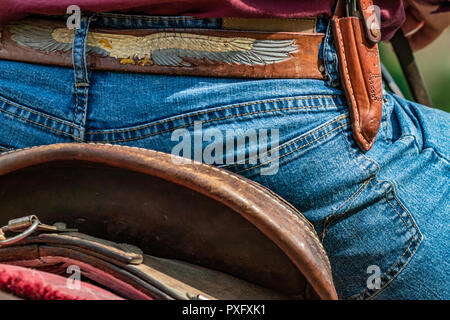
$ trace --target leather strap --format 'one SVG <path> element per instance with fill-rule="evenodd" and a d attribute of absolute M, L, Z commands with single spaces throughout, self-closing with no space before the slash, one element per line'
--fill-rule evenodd
<path fill-rule="evenodd" d="M 129 245 L 116 243 L 78 233 L 45 233 L 29 237 L 21 242 L 8 247 L 0 248 L 0 259 L 3 263 L 23 266 L 58 274 L 66 274 L 67 266 L 76 265 L 83 276 L 95 282 L 127 299 L 146 299 L 150 298 L 165 299 L 196 299 L 200 296 L 206 299 L 277 299 L 296 298 L 248 282 L 215 270 L 172 259 L 166 259 L 144 254 L 136 247 Z M 140 258 L 134 259 L 137 254 Z"/>
<path fill-rule="evenodd" d="M 372 44 L 378 43 L 381 39 L 381 28 L 379 18 L 379 12 L 376 12 L 380 9 L 373 5 L 373 0 L 358 0 L 357 3 L 359 7 L 362 18 L 363 23 L 366 36 L 368 42 Z"/>
<path fill-rule="evenodd" d="M 320 70 L 322 64 L 318 53 L 324 34 L 318 33 L 230 30 L 206 29 L 146 29 L 122 30 L 90 27 L 86 39 L 87 66 L 91 69 L 100 70 L 177 75 L 261 78 L 302 78 L 325 79 Z M 27 19 L 12 25 L 4 26 L 0 40 L 0 59 L 73 67 L 71 53 L 75 32 L 66 27 L 63 22 L 38 19 Z M 255 28 L 251 23 L 239 20 L 239 24 L 227 22 L 227 26 L 231 29 L 249 24 L 249 28 Z M 286 30 L 295 30 L 291 24 Z M 300 30 L 305 27 L 299 23 Z"/>

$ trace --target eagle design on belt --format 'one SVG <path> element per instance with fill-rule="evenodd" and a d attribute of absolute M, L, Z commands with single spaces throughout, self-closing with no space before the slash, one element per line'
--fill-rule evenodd
<path fill-rule="evenodd" d="M 278 63 L 288 59 L 290 54 L 299 50 L 294 40 L 259 40 L 246 37 L 230 37 L 210 36 L 191 33 L 169 32 L 158 32 L 143 36 L 138 36 L 89 31 L 86 42 L 86 51 L 104 56 L 109 56 L 120 60 L 121 64 L 153 65 L 187 67 L 192 65 L 183 58 L 205 59 L 230 64 L 263 65 Z M 20 45 L 48 52 L 60 51 L 65 52 L 71 50 L 75 31 L 65 28 L 54 28 L 29 24 L 19 24 L 10 26 L 11 39 Z"/>

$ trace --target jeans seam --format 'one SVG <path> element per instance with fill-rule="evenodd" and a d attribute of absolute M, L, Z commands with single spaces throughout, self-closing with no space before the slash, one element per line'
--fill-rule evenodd
<path fill-rule="evenodd" d="M 243 117 L 250 115 L 262 114 L 265 113 L 282 111 L 289 110 L 301 109 L 303 108 L 324 107 L 324 105 L 319 105 L 317 106 L 309 106 L 295 107 L 276 109 L 266 110 L 262 110 L 240 114 L 236 115 L 228 116 L 200 121 L 202 124 L 211 122 L 238 118 Z M 101 140 L 97 142 L 109 143 L 120 142 L 134 141 L 147 138 L 153 136 L 173 131 L 177 129 L 190 127 L 194 124 L 190 123 L 189 124 L 178 126 L 174 128 L 169 129 L 160 131 L 154 133 L 148 134 L 138 137 L 125 139 L 107 140 Z"/>
<path fill-rule="evenodd" d="M 385 197 L 387 202 L 393 209 L 396 213 L 402 220 L 411 235 L 411 238 L 409 242 L 408 246 L 403 253 L 397 260 L 389 269 L 380 279 L 382 280 L 391 275 L 391 278 L 383 284 L 383 287 L 379 289 L 372 294 L 367 296 L 366 299 L 370 299 L 374 297 L 383 291 L 395 278 L 403 269 L 409 262 L 414 255 L 422 240 L 422 236 L 419 229 L 418 229 L 409 213 L 400 203 L 398 199 L 396 199 L 398 205 L 401 207 L 408 216 L 410 221 L 413 225 L 418 235 L 417 243 L 414 248 L 407 260 L 400 266 L 397 272 L 393 273 L 393 269 L 399 265 L 402 259 L 406 254 L 415 240 L 415 235 L 408 226 L 406 221 L 388 199 L 388 191 L 386 191 Z M 369 289 L 366 289 L 357 296 L 361 296 L 366 295 Z M 393 189 L 391 192 L 393 193 L 395 198 L 396 198 Z"/>
<path fill-rule="evenodd" d="M 236 172 L 238 174 L 260 167 L 268 163 L 273 161 L 278 160 L 286 156 L 304 148 L 316 142 L 322 138 L 345 126 L 349 125 L 347 124 L 342 124 L 344 125 L 339 126 L 324 134 L 312 141 L 308 142 L 308 143 L 288 152 L 288 153 L 282 155 L 272 160 L 268 161 L 267 161 L 258 165 L 247 168 Z"/>
<path fill-rule="evenodd" d="M 88 88 L 86 85 L 84 88 L 84 103 L 82 116 L 81 123 L 84 123 L 85 125 L 85 120 L 87 109 L 88 93 Z M 86 139 L 86 137 L 83 138 Z"/>
<path fill-rule="evenodd" d="M 377 171 L 374 177 L 376 181 L 380 184 L 386 181 L 390 186 L 390 190 L 385 190 L 385 197 L 387 202 L 393 209 L 396 213 L 402 220 L 408 231 L 411 235 L 411 239 L 407 247 L 403 253 L 391 267 L 388 271 L 384 273 L 381 279 L 391 276 L 391 278 L 382 287 L 366 297 L 366 299 L 370 299 L 374 297 L 383 291 L 394 279 L 403 269 L 409 262 L 414 255 L 422 240 L 422 235 L 419 228 L 415 222 L 415 221 L 408 209 L 404 206 L 398 198 L 396 194 L 396 188 L 393 182 L 389 180 L 379 180 L 378 175 L 380 171 L 380 165 L 374 160 L 369 158 L 363 154 L 363 156 L 366 160 L 371 162 L 375 164 L 377 168 Z M 418 237 L 417 242 L 414 249 L 411 253 L 407 261 L 406 261 L 400 266 L 398 271 L 394 273 L 393 270 L 397 266 L 408 251 L 411 246 L 415 240 L 415 234 L 411 230 L 406 221 L 388 199 L 389 192 L 391 192 L 394 199 L 399 206 L 407 216 L 409 221 L 410 222 Z M 356 296 L 361 297 L 367 294 L 370 289 L 368 288 Z"/>
<path fill-rule="evenodd" d="M 73 123 L 75 123 L 79 100 L 78 95 L 78 89 L 75 85 L 74 89 L 75 93 L 75 106 L 73 116 Z M 75 135 L 75 133 L 72 127 L 71 129 L 71 133 L 74 137 Z M 74 64 L 74 68 L 77 69 L 76 64 Z"/>
<path fill-rule="evenodd" d="M 322 229 L 321 236 L 321 240 L 323 244 L 325 238 L 326 232 L 333 222 L 339 217 L 341 217 L 345 215 L 350 209 L 352 205 L 363 193 L 365 189 L 366 189 L 373 177 L 371 177 L 364 181 L 351 196 L 341 203 L 341 205 L 329 215 L 325 217 L 323 231 Z M 348 205 L 346 209 L 341 213 L 335 216 L 334 216 L 339 209 L 347 203 L 351 198 L 352 200 Z"/>
<path fill-rule="evenodd" d="M 73 138 L 78 141 L 82 141 L 79 138 L 69 133 L 61 131 L 39 123 L 29 119 L 27 119 L 18 115 L 16 115 L 8 111 L 1 109 L 0 108 L 0 112 L 3 112 L 8 114 L 14 117 L 16 117 L 27 122 L 29 122 L 41 127 L 57 132 L 66 136 L 69 136 Z"/>
<path fill-rule="evenodd" d="M 330 33 L 329 26 L 328 26 L 325 39 L 324 40 L 324 45 L 323 58 L 325 63 L 324 63 L 326 70 L 326 72 L 331 82 L 331 75 L 328 58 L 328 49 L 329 45 L 328 41 Z"/>
<path fill-rule="evenodd" d="M 298 142 L 306 139 L 313 135 L 313 134 L 326 128 L 334 123 L 342 120 L 343 119 L 348 118 L 348 115 L 344 115 L 346 116 L 341 116 L 337 118 L 330 122 L 320 126 L 312 131 L 306 134 L 294 139 L 287 142 L 278 147 L 275 151 L 279 151 L 285 149 L 290 146 Z M 221 168 L 229 170 L 242 164 L 240 163 L 235 163 L 228 165 L 220 166 Z M 264 154 L 257 156 L 260 158 L 264 158 L 269 152 L 266 151 Z M 257 168 L 254 166 L 251 167 L 247 169 L 250 169 Z M 248 158 L 252 160 L 255 158 Z M 273 159 L 275 160 L 279 159 L 278 157 L 277 159 Z M 241 172 L 243 171 L 239 171 L 237 172 Z"/>
<path fill-rule="evenodd" d="M 86 74 L 86 65 L 85 61 L 86 51 L 85 52 L 86 44 L 86 40 L 87 34 L 89 27 L 89 19 L 91 18 L 88 18 L 88 21 L 84 29 L 83 38 L 82 36 L 81 43 L 81 50 L 82 48 L 81 57 L 81 63 L 83 78 L 83 83 L 87 83 Z"/>
<path fill-rule="evenodd" d="M 326 34 L 326 36 L 324 40 L 324 45 L 323 58 L 325 63 L 324 63 L 326 70 L 327 75 L 329 79 L 329 85 L 332 85 L 335 81 L 336 80 L 333 71 L 332 73 L 332 69 L 330 66 L 330 62 L 328 58 L 329 54 L 331 54 L 333 61 L 332 60 L 332 65 L 335 69 L 337 67 L 337 63 L 336 56 L 335 52 L 331 49 L 332 43 L 329 42 L 330 35 L 332 34 L 331 29 L 331 24 L 328 24 Z"/>
<path fill-rule="evenodd" d="M 384 120 L 382 120 L 382 125 L 384 122 L 384 139 L 387 145 L 388 143 L 388 145 L 393 142 L 391 141 L 389 141 L 389 130 L 388 115 L 387 104 L 389 103 L 387 94 L 385 95 L 383 99 L 382 113 L 384 113 Z"/>
<path fill-rule="evenodd" d="M 342 116 L 328 123 L 324 126 L 320 126 L 306 135 L 303 135 L 293 140 L 286 144 L 284 144 L 274 151 L 279 151 L 284 149 L 291 145 L 307 138 L 318 131 L 322 130 L 336 122 L 348 117 L 349 116 L 342 117 Z M 234 164 L 222 166 L 222 168 L 230 169 L 240 165 L 238 162 Z M 268 154 L 268 152 L 264 153 L 262 156 L 264 156 Z"/>
<path fill-rule="evenodd" d="M 385 189 L 385 198 L 388 204 L 393 208 L 395 212 L 400 218 L 408 231 L 411 235 L 411 239 L 409 241 L 408 246 L 403 253 L 389 269 L 385 272 L 381 278 L 382 280 L 389 276 L 392 278 L 385 282 L 382 288 L 378 289 L 371 294 L 369 294 L 369 288 L 367 288 L 361 292 L 350 297 L 352 299 L 361 299 L 359 298 L 371 299 L 383 291 L 403 269 L 407 265 L 421 243 L 422 237 L 420 230 L 418 227 L 409 211 L 401 203 L 396 194 L 396 188 L 393 182 L 389 180 L 379 180 L 378 176 L 381 169 L 379 164 L 375 160 L 368 158 L 365 154 L 361 153 L 362 157 L 369 163 L 371 163 L 377 167 L 373 174 L 371 168 L 365 168 L 356 160 L 356 156 L 352 150 L 351 146 L 346 136 L 342 130 L 341 132 L 344 137 L 350 152 L 357 166 L 364 172 L 368 170 L 374 180 L 380 185 L 384 182 L 389 183 L 390 189 Z M 416 233 L 415 235 L 411 230 L 406 221 L 388 199 L 388 194 L 391 192 L 396 202 L 403 211 L 407 215 L 408 219 Z M 398 271 L 394 273 L 394 270 L 408 251 L 415 240 L 417 243 L 414 249 L 411 253 L 407 261 L 400 266 Z M 415 239 L 417 233 L 418 239 Z"/>
<path fill-rule="evenodd" d="M 86 52 L 86 40 L 88 32 L 89 26 L 92 16 L 88 17 L 86 23 L 82 25 L 84 29 L 81 35 L 80 44 L 82 50 L 78 50 L 78 40 L 80 36 L 78 29 L 75 33 L 73 41 L 73 64 L 75 76 L 74 90 L 75 92 L 75 105 L 73 115 L 73 123 L 77 123 L 78 136 L 76 140 L 83 141 L 83 126 L 86 113 L 87 105 L 87 93 L 88 83 L 86 71 L 86 64 L 85 60 Z M 83 87 L 83 96 L 82 117 L 79 124 L 77 122 L 78 111 L 80 107 L 80 99 L 78 91 L 81 86 Z M 80 66 L 81 68 L 82 78 L 80 83 L 79 74 Z M 72 133 L 75 137 L 75 131 L 73 128 Z"/>
<path fill-rule="evenodd" d="M 20 109 L 37 115 L 59 123 L 65 125 L 72 127 L 76 127 L 78 126 L 74 124 L 69 122 L 65 122 L 56 118 L 49 116 L 45 115 L 45 114 L 34 110 L 28 107 L 19 105 L 19 104 L 7 100 L 1 97 L 0 96 L 0 101 L 4 102 L 6 104 L 11 105 Z"/>
<path fill-rule="evenodd" d="M 374 297 L 380 293 L 387 288 L 387 287 L 403 269 L 407 265 L 417 249 L 420 243 L 421 238 L 420 233 L 416 227 L 416 230 L 419 235 L 419 240 L 414 249 L 411 253 L 407 261 L 406 261 L 400 266 L 398 271 L 394 273 L 394 270 L 409 250 L 415 239 L 415 235 L 408 226 L 406 222 L 398 211 L 392 204 L 389 200 L 387 196 L 390 191 L 386 190 L 385 197 L 387 202 L 401 219 L 403 223 L 406 227 L 411 236 L 407 247 L 399 258 L 389 268 L 380 278 L 380 282 L 387 278 L 385 277 L 391 276 L 391 278 L 384 283 L 382 287 L 371 294 L 368 294 L 369 288 L 367 288 L 361 292 L 357 294 L 350 297 L 352 299 L 359 299 L 363 297 L 368 300 Z M 400 205 L 397 198 L 396 200 L 399 205 Z M 406 214 L 410 217 L 408 213 Z M 368 295 L 365 297 L 363 296 Z"/>
<path fill-rule="evenodd" d="M 78 88 L 76 84 L 77 84 L 78 74 L 77 62 L 75 59 L 75 48 L 76 46 L 77 30 L 74 35 L 73 46 L 73 62 L 75 78 L 74 90 L 75 92 L 75 106 L 73 114 L 73 118 L 72 122 L 75 123 L 76 123 L 76 117 L 78 106 L 79 101 L 78 94 Z M 71 133 L 74 135 L 75 135 L 74 129 Z"/>
<path fill-rule="evenodd" d="M 339 97 L 342 95 L 316 95 L 314 96 L 291 97 L 285 98 L 271 99 L 265 100 L 261 100 L 238 104 L 231 105 L 218 108 L 211 107 L 206 110 L 201 111 L 182 115 L 141 126 L 141 127 L 129 129 L 122 129 L 98 131 L 88 131 L 87 134 L 93 135 L 109 133 L 121 133 L 141 130 L 161 124 L 177 120 L 181 120 L 189 117 L 201 115 L 220 111 L 239 108 L 240 107 L 250 106 L 259 104 L 280 102 L 291 101 L 306 100 L 320 98 L 326 98 Z M 311 106 L 292 107 L 295 108 L 307 108 L 320 107 L 316 105 Z M 325 107 L 328 106 L 334 106 L 336 105 L 321 105 Z M 336 106 L 339 106 L 337 103 Z"/>

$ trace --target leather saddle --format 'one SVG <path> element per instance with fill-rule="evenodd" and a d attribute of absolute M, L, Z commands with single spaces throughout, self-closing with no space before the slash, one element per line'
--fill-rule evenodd
<path fill-rule="evenodd" d="M 182 164 L 174 162 L 172 155 L 150 150 L 121 146 L 67 143 L 21 149 L 0 154 L 0 226 L 5 225 L 3 239 L 0 243 L 0 263 L 25 267 L 60 274 L 70 265 L 78 265 L 84 279 L 127 299 L 337 299 L 328 258 L 312 226 L 300 212 L 287 202 L 259 184 L 224 170 L 194 162 Z M 8 242 L 12 234 L 18 237 L 16 242 Z"/>

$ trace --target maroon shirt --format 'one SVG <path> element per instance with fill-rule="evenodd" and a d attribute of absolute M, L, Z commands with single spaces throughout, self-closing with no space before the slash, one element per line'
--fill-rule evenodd
<path fill-rule="evenodd" d="M 15 20 L 20 19 L 31 14 L 48 14 L 61 15 L 66 13 L 66 8 L 70 5 L 76 4 L 83 10 L 95 12 L 106 12 L 117 11 L 150 15 L 182 15 L 213 18 L 218 17 L 264 17 L 297 18 L 309 17 L 321 15 L 330 16 L 334 0 L 212 0 L 1 0 L 0 11 L 0 25 Z M 375 4 L 381 8 L 382 33 L 383 39 L 389 39 L 404 22 L 405 16 L 402 0 L 374 0 Z M 425 0 L 428 2 L 443 3 L 443 0 Z"/>

